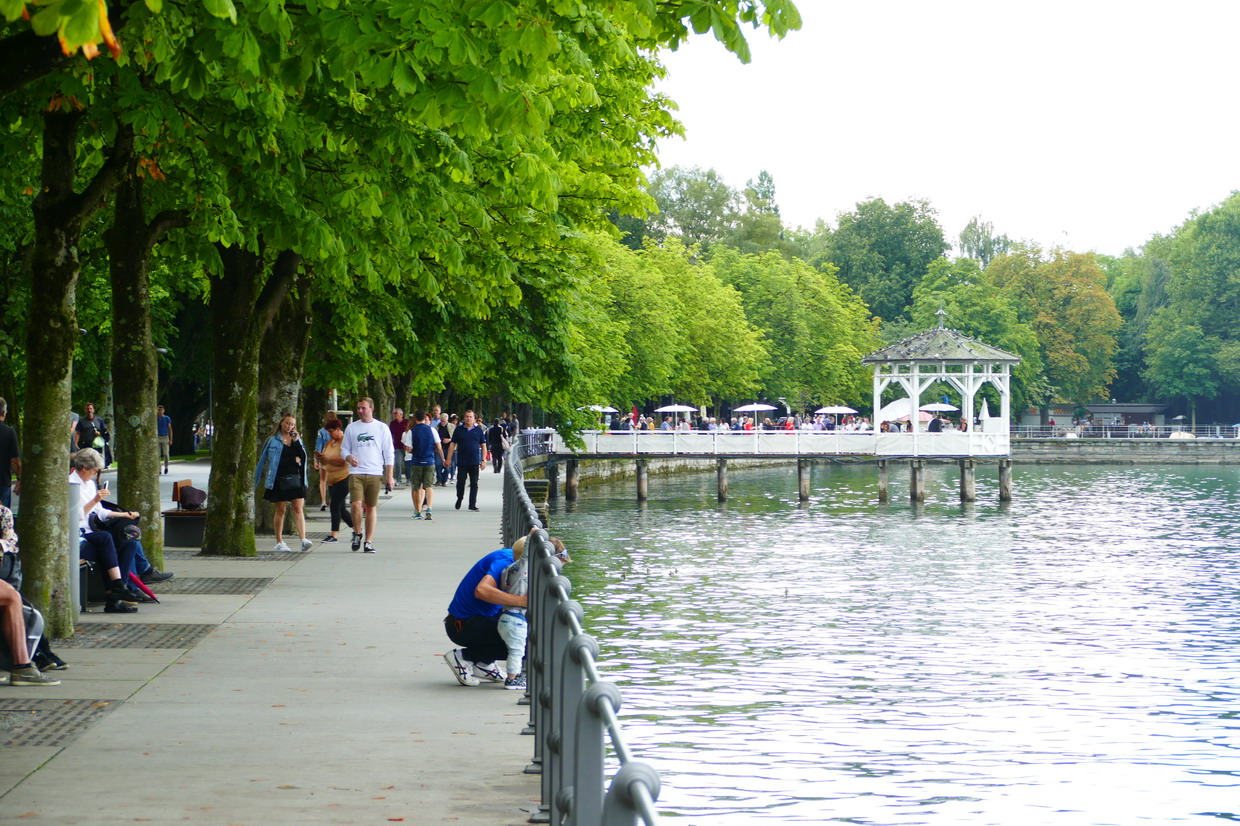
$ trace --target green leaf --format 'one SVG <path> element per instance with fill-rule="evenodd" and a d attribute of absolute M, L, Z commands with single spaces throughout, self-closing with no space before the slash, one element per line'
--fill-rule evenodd
<path fill-rule="evenodd" d="M 32 29 L 37 35 L 44 36 L 52 35 L 59 30 L 61 23 L 60 9 L 62 4 L 58 2 L 46 7 L 34 15 L 30 21 Z"/>
<path fill-rule="evenodd" d="M 145 5 L 152 13 L 157 14 L 162 13 L 162 0 L 145 0 Z"/>
<path fill-rule="evenodd" d="M 209 14 L 218 18 L 227 18 L 235 25 L 237 22 L 237 12 L 232 0 L 204 0 L 204 5 Z"/>

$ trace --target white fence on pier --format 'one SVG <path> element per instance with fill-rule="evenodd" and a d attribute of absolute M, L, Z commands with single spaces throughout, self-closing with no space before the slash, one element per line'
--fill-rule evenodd
<path fill-rule="evenodd" d="M 737 455 L 919 457 L 1006 457 L 1010 455 L 1010 435 L 1006 432 L 925 432 L 889 433 L 828 431 L 587 431 L 581 434 L 585 447 L 578 451 L 569 448 L 557 433 L 547 431 L 549 452 L 560 454 L 581 453 L 599 455 L 660 455 L 733 456 Z"/>

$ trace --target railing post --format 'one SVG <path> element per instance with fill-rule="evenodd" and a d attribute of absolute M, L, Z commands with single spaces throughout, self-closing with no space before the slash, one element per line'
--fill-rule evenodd
<path fill-rule="evenodd" d="M 598 643 L 591 637 L 583 633 L 574 635 L 566 642 L 561 659 L 562 667 L 555 709 L 559 754 L 557 759 L 556 800 L 553 810 L 553 822 L 563 821 L 567 815 L 572 823 L 594 822 L 581 817 L 577 794 L 581 789 L 579 769 L 579 751 L 582 747 L 581 723 L 579 709 L 586 691 L 586 663 L 596 661 L 598 654 Z M 579 627 L 581 618 L 581 606 L 573 601 L 561 605 L 558 617 L 568 628 L 570 615 L 575 617 Z M 598 735 L 601 750 L 602 735 L 601 731 Z M 599 771 L 601 775 L 602 766 L 600 757 Z M 586 744 L 586 755 L 591 752 Z"/>
<path fill-rule="evenodd" d="M 607 795 L 601 822 L 602 826 L 632 826 L 636 821 L 636 816 L 643 809 L 644 797 L 652 804 L 657 800 L 661 785 L 657 771 L 647 764 L 639 761 L 630 761 L 621 766 L 611 783 Z"/>
<path fill-rule="evenodd" d="M 573 638 L 572 623 L 574 618 L 579 628 L 583 613 L 580 605 L 572 600 L 557 605 L 554 611 L 548 648 L 549 661 L 552 677 L 547 694 L 550 701 L 548 720 L 550 726 L 547 757 L 543 772 L 544 804 L 551 800 L 550 824 L 561 824 L 565 815 L 559 793 L 569 785 L 568 778 L 573 742 L 573 720 L 571 716 L 584 687 L 584 673 L 579 662 L 570 657 L 569 645 Z"/>
<path fill-rule="evenodd" d="M 597 824 L 602 820 L 604 804 L 604 738 L 606 731 L 606 719 L 599 705 L 607 702 L 613 710 L 619 710 L 621 703 L 620 690 L 611 682 L 598 682 L 587 688 L 574 707 L 576 730 L 575 757 L 571 782 L 572 824 Z"/>

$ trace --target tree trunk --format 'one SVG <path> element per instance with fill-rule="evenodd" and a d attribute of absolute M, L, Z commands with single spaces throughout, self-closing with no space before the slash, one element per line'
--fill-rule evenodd
<path fill-rule="evenodd" d="M 130 177 L 117 192 L 114 223 L 105 236 L 110 261 L 113 320 L 112 387 L 115 409 L 112 427 L 116 454 L 124 458 L 118 469 L 118 503 L 142 514 L 142 542 L 147 557 L 156 568 L 164 568 L 160 489 L 159 479 L 161 467 L 156 429 L 157 365 L 152 339 L 149 263 L 153 247 L 170 228 L 189 224 L 186 213 L 162 212 L 149 225 L 146 221 L 142 178 Z"/>
<path fill-rule="evenodd" d="M 209 307 L 191 301 L 181 308 L 174 318 L 173 326 L 179 331 L 180 349 L 171 354 L 171 363 L 167 372 L 161 372 L 161 385 L 158 397 L 172 421 L 173 455 L 189 455 L 195 452 L 193 426 L 195 422 L 205 422 L 210 415 L 211 364 L 208 355 L 211 346 Z"/>
<path fill-rule="evenodd" d="M 318 425 L 302 419 L 299 413 L 302 380 L 312 318 L 308 274 L 302 272 L 297 277 L 297 292 L 287 292 L 272 323 L 263 336 L 260 349 L 258 411 L 258 448 L 274 433 L 283 416 L 290 413 L 297 418 L 298 429 L 307 448 L 307 455 L 312 457 Z M 256 532 L 265 533 L 273 532 L 273 506 L 260 499 L 262 487 L 256 489 Z M 292 508 L 286 510 L 285 530 L 291 530 L 293 525 Z M 316 482 L 311 473 L 307 477 Z"/>
<path fill-rule="evenodd" d="M 264 286 L 262 277 L 263 263 L 261 255 L 236 248 L 219 247 L 222 274 L 212 277 L 209 305 L 212 319 L 215 434 L 203 553 L 228 556 L 255 556 L 253 478 L 257 458 L 258 402 L 258 360 L 261 339 L 290 285 L 301 257 L 287 251 L 278 257 Z"/>
<path fill-rule="evenodd" d="M 25 571 L 24 595 L 44 614 L 50 636 L 72 636 L 74 609 L 71 600 L 69 558 L 70 537 L 76 534 L 79 518 L 68 509 L 67 481 L 71 371 L 77 332 L 75 291 L 79 270 L 78 249 L 82 226 L 101 206 L 106 196 L 118 186 L 132 150 L 132 133 L 125 129 L 117 133 L 109 158 L 80 195 L 73 189 L 77 163 L 77 132 L 82 112 L 45 111 L 41 187 L 33 207 L 35 234 L 31 255 L 31 295 L 26 333 L 27 366 L 23 437 L 24 459 L 20 529 Z"/>
<path fill-rule="evenodd" d="M 313 469 L 313 456 L 318 430 L 322 427 L 329 408 L 329 392 L 320 388 L 302 387 L 302 408 L 300 426 L 311 462 L 311 469 L 309 475 L 309 489 L 305 505 L 308 509 L 317 507 L 324 503 L 319 491 L 318 480 L 319 472 Z"/>

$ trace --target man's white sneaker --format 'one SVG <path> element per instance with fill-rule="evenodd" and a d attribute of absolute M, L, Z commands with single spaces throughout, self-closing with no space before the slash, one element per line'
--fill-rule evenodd
<path fill-rule="evenodd" d="M 275 545 L 274 550 L 276 552 L 290 552 L 291 549 L 285 542 L 281 541 Z"/>
<path fill-rule="evenodd" d="M 462 686 L 479 686 L 479 680 L 471 674 L 470 663 L 461 656 L 461 649 L 452 649 L 444 655 L 444 660 L 452 671 L 454 676 Z"/>

